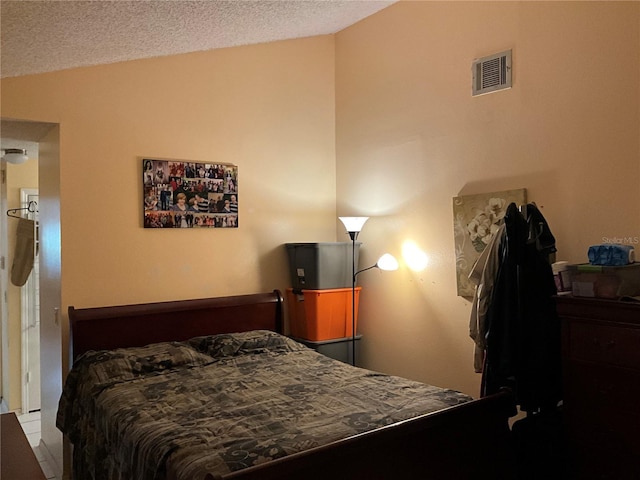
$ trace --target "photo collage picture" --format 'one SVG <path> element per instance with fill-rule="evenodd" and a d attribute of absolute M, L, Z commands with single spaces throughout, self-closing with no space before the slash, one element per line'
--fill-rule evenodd
<path fill-rule="evenodd" d="M 238 172 L 237 166 L 229 164 L 206 163 L 191 161 L 165 160 L 144 158 L 142 163 L 143 181 L 143 194 L 144 228 L 238 228 Z"/>

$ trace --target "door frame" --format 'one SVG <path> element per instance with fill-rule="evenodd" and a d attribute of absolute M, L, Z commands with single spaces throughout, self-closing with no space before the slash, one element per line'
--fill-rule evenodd
<path fill-rule="evenodd" d="M 8 401 L 10 389 L 9 372 L 9 355 L 8 322 L 7 287 L 8 284 L 7 265 L 8 252 L 7 247 L 7 222 L 5 213 L 7 204 L 6 191 L 6 180 L 7 176 L 6 163 L 5 159 L 0 159 L 0 269 L 0 331 L 1 344 L 0 349 L 1 359 L 0 363 L 1 367 L 0 406 L 0 412 L 8 411 Z"/>

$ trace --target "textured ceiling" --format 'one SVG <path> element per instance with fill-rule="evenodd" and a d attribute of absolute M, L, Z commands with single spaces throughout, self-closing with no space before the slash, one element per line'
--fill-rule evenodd
<path fill-rule="evenodd" d="M 0 149 L 17 148 L 26 149 L 27 153 L 30 158 L 37 158 L 39 150 L 39 142 L 54 126 L 54 124 L 41 122 L 19 121 L 5 119 L 0 120 Z"/>
<path fill-rule="evenodd" d="M 0 0 L 1 40 L 0 77 L 9 77 L 48 72 L 71 68 L 266 42 L 335 33 L 392 4 L 397 0 L 213 0 L 203 1 L 181 0 L 95 1 L 52 1 Z"/>

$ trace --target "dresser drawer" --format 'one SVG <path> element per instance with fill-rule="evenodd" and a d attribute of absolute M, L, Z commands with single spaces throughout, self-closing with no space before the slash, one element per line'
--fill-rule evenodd
<path fill-rule="evenodd" d="M 557 298 L 558 313 L 562 324 L 562 338 L 564 413 L 570 461 L 571 480 L 640 480 L 640 340 L 640 303 L 624 302 L 596 299 L 580 299 L 567 296 Z"/>
<path fill-rule="evenodd" d="M 565 421 L 571 464 L 572 479 L 581 480 L 640 480 L 639 460 L 640 456 L 640 412 L 638 408 L 638 400 L 640 396 L 640 371 L 602 365 L 596 365 L 580 362 L 574 362 L 565 367 L 568 381 L 565 385 L 567 391 L 565 397 Z"/>
<path fill-rule="evenodd" d="M 615 365 L 629 368 L 640 369 L 640 328 L 613 326 L 593 323 L 573 321 L 569 326 L 568 353 L 570 359 L 574 360 Z"/>
<path fill-rule="evenodd" d="M 634 453 L 640 455 L 640 398 L 640 371 L 602 365 L 591 365 L 584 363 L 570 363 L 565 366 L 567 377 L 565 401 L 570 419 L 580 419 L 581 429 L 590 428 L 600 429 L 608 435 L 612 432 L 616 432 L 613 436 L 623 440 L 629 446 L 633 445 Z"/>

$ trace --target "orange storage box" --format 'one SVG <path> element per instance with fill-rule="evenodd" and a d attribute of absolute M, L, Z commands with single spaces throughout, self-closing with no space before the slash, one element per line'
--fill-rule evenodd
<path fill-rule="evenodd" d="M 312 290 L 301 290 L 301 293 L 295 293 L 291 287 L 287 291 L 287 300 L 290 323 L 290 332 L 291 336 L 314 341 L 320 341 L 348 337 L 352 337 L 352 288 Z M 357 331 L 358 306 L 361 287 L 355 287 L 355 309 L 356 331 Z"/>

